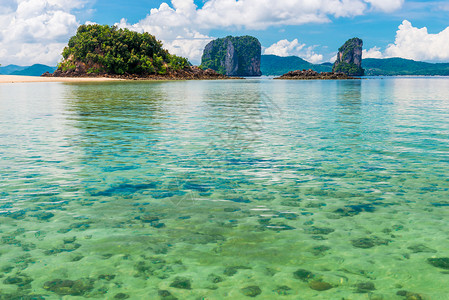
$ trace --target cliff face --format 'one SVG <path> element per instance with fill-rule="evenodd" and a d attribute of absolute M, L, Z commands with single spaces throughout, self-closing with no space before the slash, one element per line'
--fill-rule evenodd
<path fill-rule="evenodd" d="M 362 67 L 362 53 L 363 41 L 358 38 L 354 38 L 349 40 L 341 47 L 340 46 L 336 61 L 334 64 L 332 71 L 335 72 L 341 72 L 347 75 L 356 76 L 364 76 L 364 70 Z"/>
<path fill-rule="evenodd" d="M 261 56 L 261 44 L 256 38 L 249 36 L 236 37 L 228 36 L 228 37 L 215 40 L 206 45 L 203 53 L 201 67 L 205 69 L 210 68 L 222 74 L 230 76 L 261 76 L 260 66 Z"/>

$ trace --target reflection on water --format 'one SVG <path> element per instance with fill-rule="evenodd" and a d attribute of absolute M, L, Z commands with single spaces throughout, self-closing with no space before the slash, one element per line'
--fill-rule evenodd
<path fill-rule="evenodd" d="M 274 81 L 270 80 L 174 82 L 129 82 L 94 84 L 4 84 L 0 90 L 0 179 L 0 271 L 0 299 L 57 299 L 63 297 L 122 299 L 242 299 L 247 297 L 299 299 L 443 299 L 449 292 L 447 285 L 447 228 L 449 189 L 449 131 L 447 79 L 399 78 L 355 81 Z"/>

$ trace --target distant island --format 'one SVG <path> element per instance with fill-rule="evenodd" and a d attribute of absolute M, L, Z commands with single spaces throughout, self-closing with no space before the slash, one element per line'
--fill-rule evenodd
<path fill-rule="evenodd" d="M 400 58 L 375 59 L 371 58 L 362 59 L 362 64 L 365 71 L 365 76 L 449 76 L 449 63 L 431 63 L 423 62 Z M 261 55 L 261 71 L 263 75 L 270 76 L 279 76 L 293 70 L 311 70 L 319 72 L 331 72 L 333 66 L 331 63 L 313 64 L 299 57 L 295 56 L 282 57 L 273 55 Z"/>
<path fill-rule="evenodd" d="M 334 64 L 331 72 L 318 72 L 311 69 L 303 70 L 290 71 L 275 79 L 304 80 L 326 80 L 349 79 L 356 79 L 360 77 L 352 77 L 354 76 L 363 76 L 364 71 L 361 65 L 362 63 L 362 51 L 363 41 L 357 38 L 353 38 L 345 42 L 346 43 L 341 47 L 340 47 L 337 55 L 337 59 Z"/>
<path fill-rule="evenodd" d="M 110 77 L 128 79 L 225 79 L 229 78 L 210 69 L 205 70 L 191 65 L 186 58 L 181 57 L 171 54 L 163 48 L 162 43 L 149 33 L 140 33 L 126 29 L 119 29 L 115 26 L 101 25 L 81 25 L 78 29 L 76 35 L 71 38 L 62 53 L 63 59 L 52 75 L 49 71 L 41 76 L 52 77 Z"/>
<path fill-rule="evenodd" d="M 261 45 L 257 38 L 250 36 L 235 37 L 231 36 L 211 41 L 204 49 L 200 67 L 192 66 L 187 59 L 171 54 L 163 48 L 162 43 L 149 33 L 141 33 L 106 25 L 81 25 L 78 29 L 76 35 L 69 40 L 68 45 L 63 51 L 63 60 L 55 67 L 38 64 L 30 66 L 22 66 L 14 65 L 0 66 L 0 75 L 12 75 L 62 77 L 103 77 L 131 79 L 227 79 L 231 76 L 282 76 L 291 79 L 295 77 L 302 79 L 308 74 L 314 74 L 313 78 L 321 77 L 308 70 L 319 73 L 343 73 L 349 76 L 399 76 L 403 75 L 414 76 L 449 76 L 449 63 L 429 63 L 400 58 L 375 59 L 371 58 L 361 59 L 363 41 L 357 38 L 350 39 L 340 48 L 335 63 L 314 64 L 296 56 L 281 57 L 274 55 L 261 55 Z M 329 74 L 322 74 L 327 79 L 334 77 Z"/>

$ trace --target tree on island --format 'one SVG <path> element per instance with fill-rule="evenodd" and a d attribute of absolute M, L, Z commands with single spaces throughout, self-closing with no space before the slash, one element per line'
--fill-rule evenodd
<path fill-rule="evenodd" d="M 54 73 L 64 73 L 71 72 L 82 74 L 112 74 L 116 75 L 131 74 L 140 75 L 165 74 L 171 71 L 181 70 L 190 65 L 187 59 L 179 56 L 173 55 L 163 48 L 162 42 L 158 41 L 154 36 L 146 32 L 142 33 L 131 31 L 127 29 L 119 29 L 115 26 L 101 25 L 81 25 L 78 29 L 76 35 L 70 38 L 68 45 L 62 52 L 63 60 L 58 66 L 58 70 Z"/>

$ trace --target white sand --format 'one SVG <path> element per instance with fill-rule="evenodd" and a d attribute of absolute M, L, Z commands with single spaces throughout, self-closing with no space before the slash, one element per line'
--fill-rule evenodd
<path fill-rule="evenodd" d="M 79 78 L 57 77 L 46 77 L 28 76 L 6 75 L 0 75 L 0 83 L 18 83 L 41 82 L 90 82 L 113 81 L 121 80 L 122 79 L 106 78 Z"/>

